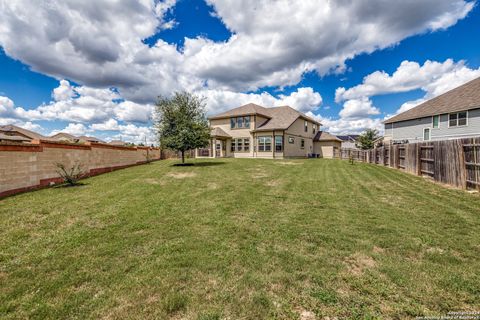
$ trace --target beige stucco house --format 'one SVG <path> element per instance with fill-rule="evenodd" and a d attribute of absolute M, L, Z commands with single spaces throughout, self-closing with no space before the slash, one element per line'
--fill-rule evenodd
<path fill-rule="evenodd" d="M 333 145 L 337 142 L 332 140 L 327 141 L 321 139 L 320 129 L 321 123 L 310 117 L 288 106 L 268 108 L 251 103 L 213 116 L 209 117 L 211 132 L 211 142 L 208 148 L 196 150 L 196 157 L 217 157 L 254 158 L 278 158 L 320 156 L 327 154 L 333 154 Z M 332 152 L 328 151 L 332 147 Z"/>

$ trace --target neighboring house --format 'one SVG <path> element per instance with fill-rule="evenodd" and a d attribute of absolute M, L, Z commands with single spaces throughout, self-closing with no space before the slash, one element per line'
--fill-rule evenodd
<path fill-rule="evenodd" d="M 127 144 L 123 141 L 119 140 L 113 140 L 109 142 L 108 143 L 108 144 L 116 146 L 124 146 Z"/>
<path fill-rule="evenodd" d="M 338 138 L 342 141 L 341 143 L 341 147 L 343 148 L 354 149 L 358 149 L 356 145 L 359 135 L 340 135 L 336 137 Z"/>
<path fill-rule="evenodd" d="M 11 142 L 20 143 L 27 143 L 31 141 L 31 139 L 22 136 L 14 135 L 8 135 L 0 132 L 0 143 L 7 143 Z"/>
<path fill-rule="evenodd" d="M 267 108 L 251 103 L 210 117 L 211 139 L 210 147 L 196 150 L 196 157 L 225 157 L 248 158 L 273 158 L 296 157 L 306 157 L 314 153 L 314 139 L 320 128 L 319 122 L 288 106 Z"/>
<path fill-rule="evenodd" d="M 10 139 L 10 141 L 18 141 L 29 142 L 33 140 L 43 140 L 48 139 L 48 138 L 42 135 L 26 129 L 13 125 L 2 125 L 4 126 L 0 126 L 0 132 L 4 137 L 3 141 L 4 140 Z"/>
<path fill-rule="evenodd" d="M 60 133 L 54 135 L 50 137 L 51 140 L 58 141 L 69 142 L 74 143 L 79 142 L 79 138 L 67 133 L 60 132 Z"/>
<path fill-rule="evenodd" d="M 332 158 L 335 156 L 335 152 L 341 148 L 342 144 L 342 140 L 335 136 L 327 132 L 323 131 L 319 131 L 314 138 L 314 154 L 316 154 L 323 158 Z"/>
<path fill-rule="evenodd" d="M 84 142 L 82 143 L 88 142 L 101 143 L 105 143 L 105 142 L 95 137 L 85 136 L 79 136 L 78 138 L 79 142 Z"/>
<path fill-rule="evenodd" d="M 480 78 L 478 78 L 417 106 L 409 110 L 384 121 L 385 128 L 384 141 L 386 144 L 390 141 L 397 142 L 414 142 L 434 140 L 442 140 L 464 138 L 476 136 L 480 136 Z"/>

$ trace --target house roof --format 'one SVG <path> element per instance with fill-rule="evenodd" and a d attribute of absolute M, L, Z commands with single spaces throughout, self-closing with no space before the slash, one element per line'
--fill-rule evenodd
<path fill-rule="evenodd" d="M 31 139 L 47 139 L 47 137 L 29 130 L 13 125 L 2 125 L 4 126 L 0 126 L 0 132 L 4 132 L 17 133 Z"/>
<path fill-rule="evenodd" d="M 126 142 L 125 142 L 121 140 L 113 140 L 109 142 L 108 143 L 108 144 L 118 146 L 122 146 L 126 145 Z"/>
<path fill-rule="evenodd" d="M 336 141 L 340 142 L 343 141 L 336 136 L 324 131 L 318 131 L 313 140 L 314 142 L 317 141 Z"/>
<path fill-rule="evenodd" d="M 32 139 L 17 135 L 7 135 L 3 133 L 0 132 L 0 140 L 17 141 L 29 141 Z"/>
<path fill-rule="evenodd" d="M 253 103 L 249 103 L 249 104 L 244 105 L 227 111 L 207 118 L 211 120 L 215 119 L 219 119 L 231 117 L 235 116 L 248 115 L 260 115 L 264 116 L 268 118 L 270 117 L 268 111 L 266 110 L 267 108 L 261 106 Z"/>
<path fill-rule="evenodd" d="M 385 124 L 402 121 L 425 117 L 447 113 L 463 111 L 471 109 L 480 108 L 480 78 L 477 78 L 445 93 L 423 103 L 413 108 L 395 116 L 384 121 Z"/>
<path fill-rule="evenodd" d="M 359 135 L 339 135 L 336 137 L 345 142 L 346 141 L 356 141 L 358 139 Z"/>
<path fill-rule="evenodd" d="M 251 103 L 232 109 L 222 113 L 209 117 L 209 120 L 226 118 L 245 115 L 260 115 L 268 119 L 265 123 L 262 124 L 254 131 L 285 130 L 299 117 L 310 121 L 319 125 L 321 125 L 318 121 L 288 106 L 284 106 L 267 108 L 262 106 Z"/>
<path fill-rule="evenodd" d="M 80 140 L 94 142 L 99 142 L 103 143 L 103 141 L 102 140 L 95 137 L 85 136 L 79 136 L 78 139 Z"/>
<path fill-rule="evenodd" d="M 72 140 L 78 139 L 78 138 L 70 134 L 62 132 L 56 134 L 51 136 L 50 138 L 53 139 L 57 140 L 61 138 L 66 138 Z"/>
<path fill-rule="evenodd" d="M 212 128 L 211 131 L 210 135 L 213 137 L 220 137 L 231 138 L 231 136 L 224 131 L 224 130 L 219 127 L 214 127 L 216 128 Z"/>

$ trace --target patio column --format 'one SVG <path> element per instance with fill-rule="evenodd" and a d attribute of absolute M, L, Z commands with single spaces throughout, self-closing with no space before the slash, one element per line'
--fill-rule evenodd
<path fill-rule="evenodd" d="M 214 138 L 213 141 L 213 158 L 216 158 L 216 138 Z"/>

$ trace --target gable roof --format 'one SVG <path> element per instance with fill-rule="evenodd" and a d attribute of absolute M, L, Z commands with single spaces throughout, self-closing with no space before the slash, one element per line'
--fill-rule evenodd
<path fill-rule="evenodd" d="M 318 131 L 313 140 L 314 142 L 317 141 L 336 141 L 340 142 L 343 141 L 336 136 L 324 131 Z"/>
<path fill-rule="evenodd" d="M 384 121 L 385 124 L 402 121 L 414 119 L 447 113 L 463 111 L 471 109 L 480 108 L 480 78 L 477 78 L 445 93 L 423 103 L 413 108 L 395 116 Z"/>
<path fill-rule="evenodd" d="M 33 139 L 43 139 L 41 140 L 47 139 L 47 137 L 29 130 L 13 125 L 2 125 L 4 126 L 0 126 L 0 132 L 3 132 L 16 133 L 28 138 Z"/>
<path fill-rule="evenodd" d="M 96 142 L 104 143 L 104 141 L 102 141 L 102 140 L 95 137 L 85 136 L 79 136 L 78 139 L 83 141 Z"/>
<path fill-rule="evenodd" d="M 268 119 L 254 131 L 286 130 L 299 117 L 312 122 L 318 125 L 322 125 L 318 121 L 288 106 L 284 106 L 267 108 L 251 103 L 210 117 L 209 120 L 226 118 L 245 115 L 260 115 Z"/>

